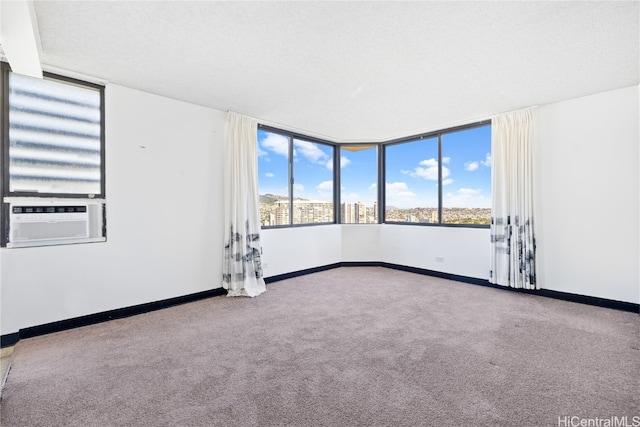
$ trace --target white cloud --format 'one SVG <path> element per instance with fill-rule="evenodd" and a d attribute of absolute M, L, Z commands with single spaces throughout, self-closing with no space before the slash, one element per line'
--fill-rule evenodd
<path fill-rule="evenodd" d="M 327 157 L 327 154 L 322 151 L 316 144 L 306 141 L 298 140 L 294 140 L 294 156 L 298 154 L 298 153 L 308 160 L 313 163 L 317 163 Z"/>
<path fill-rule="evenodd" d="M 473 196 L 481 194 L 483 192 L 479 189 L 461 188 L 457 191 L 458 195 L 469 196 Z"/>
<path fill-rule="evenodd" d="M 315 187 L 317 191 L 324 192 L 331 192 L 333 189 L 333 181 L 331 180 L 327 180 L 329 181 L 324 181 L 320 183 Z"/>
<path fill-rule="evenodd" d="M 436 159 L 434 158 L 429 159 L 423 160 L 419 162 L 419 165 L 429 167 L 437 167 L 438 163 Z"/>
<path fill-rule="evenodd" d="M 400 198 L 412 198 L 416 196 L 411 190 L 410 192 L 408 185 L 404 182 L 394 182 L 392 183 L 386 183 L 385 186 L 386 192 L 386 196 L 392 200 Z"/>
<path fill-rule="evenodd" d="M 373 191 L 377 189 L 377 183 L 374 183 L 372 184 L 367 188 L 371 191 Z"/>
<path fill-rule="evenodd" d="M 275 175 L 272 173 L 268 172 L 263 175 L 268 178 L 273 178 Z"/>
<path fill-rule="evenodd" d="M 442 183 L 444 186 L 452 184 L 454 181 L 453 179 L 449 178 L 445 179 L 444 179 Z"/>
<path fill-rule="evenodd" d="M 434 158 L 419 161 L 419 166 L 415 168 L 411 171 L 407 171 L 403 170 L 402 173 L 407 174 L 415 178 L 422 178 L 426 180 L 431 180 L 438 181 L 438 161 Z M 450 175 L 450 170 L 446 167 L 442 165 L 442 175 L 443 179 Z M 448 163 L 451 159 L 447 157 L 448 158 L 443 158 L 443 163 Z"/>
<path fill-rule="evenodd" d="M 304 185 L 302 184 L 294 184 L 293 187 L 294 191 L 299 192 L 305 191 L 304 190 Z"/>
<path fill-rule="evenodd" d="M 444 195 L 444 205 L 448 207 L 468 207 L 491 208 L 491 200 L 485 197 L 481 189 L 461 188 L 454 193 L 451 192 Z"/>
<path fill-rule="evenodd" d="M 261 143 L 261 147 L 267 150 L 283 156 L 288 158 L 288 150 L 289 152 L 288 143 L 288 138 L 282 135 L 277 134 L 273 133 L 269 133 L 265 139 Z"/>
<path fill-rule="evenodd" d="M 341 196 L 341 200 L 342 202 L 353 203 L 360 201 L 360 196 L 356 193 L 349 193 L 347 194 L 342 194 Z"/>
<path fill-rule="evenodd" d="M 479 162 L 477 161 L 469 161 L 464 164 L 464 166 L 465 170 L 471 172 L 477 170 L 479 166 Z"/>
<path fill-rule="evenodd" d="M 267 152 L 263 150 L 258 146 L 258 157 L 260 157 L 267 156 L 268 154 Z"/>
<path fill-rule="evenodd" d="M 352 162 L 346 157 L 341 155 L 340 160 L 340 167 L 343 168 L 350 164 Z M 326 161 L 325 165 L 329 170 L 333 170 L 333 159 L 330 159 Z"/>
<path fill-rule="evenodd" d="M 492 158 L 491 153 L 486 153 L 485 159 L 482 163 L 483 166 L 490 167 L 492 166 Z"/>

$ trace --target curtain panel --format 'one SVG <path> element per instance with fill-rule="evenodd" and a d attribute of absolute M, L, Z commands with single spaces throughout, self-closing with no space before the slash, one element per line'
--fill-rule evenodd
<path fill-rule="evenodd" d="M 228 111 L 224 144 L 224 218 L 225 230 L 223 260 L 223 286 L 228 292 L 228 296 L 257 296 L 266 290 L 261 262 L 260 227 L 257 158 L 257 120 Z"/>
<path fill-rule="evenodd" d="M 533 210 L 532 115 L 530 109 L 497 116 L 492 119 L 492 198 L 491 237 L 491 260 L 490 283 L 516 288 L 529 289 L 537 289 L 536 278 L 536 257 Z"/>

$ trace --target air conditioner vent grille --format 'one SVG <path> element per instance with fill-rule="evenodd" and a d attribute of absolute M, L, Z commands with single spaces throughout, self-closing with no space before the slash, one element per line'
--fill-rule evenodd
<path fill-rule="evenodd" d="M 46 222 L 21 222 L 13 236 L 13 242 L 19 242 L 37 240 L 69 238 L 84 238 L 88 237 L 87 220 L 62 220 L 64 221 Z"/>

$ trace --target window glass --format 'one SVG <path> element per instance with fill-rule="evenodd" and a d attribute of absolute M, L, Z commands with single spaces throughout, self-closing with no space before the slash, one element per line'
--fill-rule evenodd
<path fill-rule="evenodd" d="M 438 223 L 438 185 L 439 181 L 438 162 L 438 138 L 430 138 L 389 145 L 385 147 L 385 222 L 405 222 Z M 443 159 L 442 173 L 445 180 L 448 176 L 447 159 Z"/>
<path fill-rule="evenodd" d="M 102 195 L 102 177 L 101 92 L 97 89 L 45 79 L 38 79 L 9 72 L 8 86 L 9 120 L 9 193 L 33 193 Z"/>
<path fill-rule="evenodd" d="M 258 129 L 258 169 L 259 177 L 258 181 L 260 200 L 260 210 L 261 226 L 290 225 L 289 192 L 289 136 Z"/>
<path fill-rule="evenodd" d="M 378 223 L 377 216 L 378 146 L 344 145 L 340 149 L 341 200 L 340 221 L 346 224 Z"/>
<path fill-rule="evenodd" d="M 487 125 L 463 130 L 442 135 L 443 181 L 442 222 L 448 224 L 490 224 L 491 210 L 491 127 Z M 446 165 L 447 172 L 444 177 L 444 169 Z"/>
<path fill-rule="evenodd" d="M 334 146 L 327 144 L 292 137 L 285 132 L 279 133 L 258 128 L 258 164 L 261 226 L 284 226 L 294 224 L 334 223 L 334 186 L 333 182 Z"/>
<path fill-rule="evenodd" d="M 333 206 L 333 146 L 297 139 L 293 139 L 293 169 L 294 173 L 293 188 L 293 224 L 317 223 L 330 223 L 334 221 Z"/>

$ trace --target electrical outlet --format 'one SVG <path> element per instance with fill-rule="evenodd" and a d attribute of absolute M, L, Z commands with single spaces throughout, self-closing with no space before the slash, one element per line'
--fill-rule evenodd
<path fill-rule="evenodd" d="M 441 263 L 445 262 L 445 258 L 443 257 L 436 257 L 435 260 L 437 262 L 443 262 Z"/>

